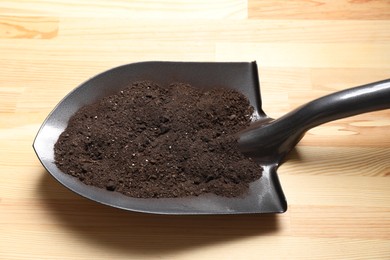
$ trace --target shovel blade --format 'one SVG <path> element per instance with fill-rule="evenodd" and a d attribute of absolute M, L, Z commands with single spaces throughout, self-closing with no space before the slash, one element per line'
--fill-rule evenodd
<path fill-rule="evenodd" d="M 276 173 L 277 162 L 263 165 L 263 174 L 260 179 L 250 184 L 249 192 L 242 197 L 232 198 L 227 198 L 209 194 L 196 197 L 147 199 L 133 198 L 114 192 L 109 191 L 84 184 L 77 179 L 60 171 L 54 163 L 54 146 L 60 134 L 64 131 L 71 116 L 81 107 L 93 103 L 105 96 L 113 94 L 124 88 L 131 82 L 142 80 L 151 80 L 163 85 L 178 82 L 188 83 L 195 87 L 207 88 L 216 87 L 228 88 L 237 90 L 246 96 L 255 110 L 253 116 L 253 120 L 262 120 L 267 118 L 261 107 L 261 101 L 258 76 L 256 63 L 234 62 L 140 62 L 117 67 L 102 73 L 86 81 L 67 95 L 52 111 L 42 125 L 35 139 L 33 147 L 42 164 L 51 175 L 63 185 L 79 195 L 103 204 L 127 210 L 149 213 L 168 214 L 230 214 L 253 213 L 281 213 L 287 210 L 287 204 Z"/>

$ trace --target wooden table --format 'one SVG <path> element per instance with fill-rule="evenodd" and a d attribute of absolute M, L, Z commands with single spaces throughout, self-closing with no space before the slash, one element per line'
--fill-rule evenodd
<path fill-rule="evenodd" d="M 277 117 L 312 99 L 342 89 L 390 77 L 390 1 L 335 0 L 329 1 L 244 1 L 238 0 L 198 1 L 85 1 L 46 0 L 21 2 L 5 0 L 0 5 L 0 259 L 273 259 L 390 259 L 390 110 L 370 113 L 322 125 L 309 132 L 278 172 L 289 204 L 288 212 L 278 215 L 202 216 L 164 216 L 133 213 L 107 207 L 77 196 L 53 180 L 40 164 L 32 148 L 33 139 L 45 117 L 68 92 L 93 75 L 117 65 L 146 60 L 214 61 L 258 61 L 264 110 L 272 117 Z"/>

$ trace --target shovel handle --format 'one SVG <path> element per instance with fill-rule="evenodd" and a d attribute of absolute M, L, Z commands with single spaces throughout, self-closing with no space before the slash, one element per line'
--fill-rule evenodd
<path fill-rule="evenodd" d="M 238 142 L 242 152 L 255 157 L 276 157 L 283 158 L 300 140 L 307 131 L 312 128 L 327 122 L 368 112 L 390 108 L 390 79 L 380 81 L 341 91 L 319 98 L 304 105 L 276 120 L 262 120 L 253 123 L 250 127 L 239 133 Z"/>

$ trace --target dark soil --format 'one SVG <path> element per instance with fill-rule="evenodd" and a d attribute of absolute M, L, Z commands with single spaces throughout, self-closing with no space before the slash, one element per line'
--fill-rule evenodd
<path fill-rule="evenodd" d="M 128 196 L 141 198 L 197 196 L 203 193 L 213 193 L 221 196 L 232 197 L 243 195 L 248 189 L 250 183 L 261 177 L 262 169 L 259 165 L 239 152 L 234 134 L 249 125 L 253 109 L 243 95 L 233 90 L 219 89 L 203 90 L 179 83 L 163 87 L 153 82 L 143 81 L 132 84 L 115 95 L 108 96 L 93 104 L 81 108 L 70 120 L 66 129 L 60 136 L 55 146 L 55 162 L 62 171 L 75 177 L 86 184 L 122 193 Z"/>

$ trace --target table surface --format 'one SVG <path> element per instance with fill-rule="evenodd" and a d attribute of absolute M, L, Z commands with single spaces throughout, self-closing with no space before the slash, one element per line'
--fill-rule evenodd
<path fill-rule="evenodd" d="M 390 77 L 390 1 L 337 0 L 259 1 L 228 0 L 158 1 L 85 1 L 46 0 L 38 1 L 5 1 L 0 4 L 0 259 L 218 259 L 337 259 L 389 259 L 390 251 L 390 110 L 369 113 L 325 124 L 309 131 L 278 172 L 290 207 L 286 213 L 277 215 L 195 216 L 162 216 L 128 212 L 101 205 L 75 195 L 51 178 L 41 165 L 32 148 L 32 142 L 42 122 L 55 105 L 71 90 L 90 77 L 112 67 L 132 62 L 152 60 L 197 61 L 258 61 L 264 110 L 272 117 L 276 118 L 304 103 L 328 93 Z"/>

